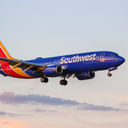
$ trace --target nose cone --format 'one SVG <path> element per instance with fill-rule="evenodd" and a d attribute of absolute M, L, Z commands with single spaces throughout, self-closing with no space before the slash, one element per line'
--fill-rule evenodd
<path fill-rule="evenodd" d="M 119 56 L 118 61 L 120 65 L 124 63 L 125 62 L 125 58 L 121 57 L 120 58 Z"/>

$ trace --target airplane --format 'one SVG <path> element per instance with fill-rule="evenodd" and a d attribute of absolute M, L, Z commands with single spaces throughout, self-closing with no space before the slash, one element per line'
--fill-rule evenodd
<path fill-rule="evenodd" d="M 25 60 L 27 61 L 17 59 L 10 56 L 10 55 L 5 48 L 1 41 L 0 42 L 0 74 L 2 74 L 4 76 L 9 76 L 17 78 L 31 79 L 32 78 L 40 78 L 41 82 L 46 83 L 48 83 L 49 80 L 48 77 L 61 77 L 60 84 L 66 86 L 68 83 L 66 79 L 68 79 L 70 77 L 75 77 L 79 80 L 86 80 L 93 79 L 95 76 L 95 72 L 98 71 L 104 70 L 108 70 L 108 76 L 110 77 L 112 76 L 111 71 L 116 70 L 118 67 L 119 66 L 125 62 L 125 59 L 117 54 L 118 53 L 107 51 L 99 51 L 83 53 L 68 55 L 59 56 L 55 57 L 43 58 L 39 57 L 35 59 L 31 60 Z"/>

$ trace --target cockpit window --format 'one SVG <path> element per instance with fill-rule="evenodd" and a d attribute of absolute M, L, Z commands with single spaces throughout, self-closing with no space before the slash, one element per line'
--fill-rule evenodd
<path fill-rule="evenodd" d="M 114 57 L 115 56 L 120 56 L 118 54 L 114 53 L 113 53 L 109 55 Z"/>

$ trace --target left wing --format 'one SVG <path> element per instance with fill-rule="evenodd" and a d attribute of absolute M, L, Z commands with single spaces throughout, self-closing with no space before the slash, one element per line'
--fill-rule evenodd
<path fill-rule="evenodd" d="M 34 71 L 32 72 L 36 72 L 43 73 L 42 71 L 48 66 L 46 65 L 37 64 L 33 63 L 25 62 L 21 60 L 14 60 L 5 58 L 1 58 L 0 56 L 0 60 L 8 62 L 9 65 L 13 66 L 13 69 L 17 67 L 24 69 L 25 72 L 29 70 L 30 69 Z"/>

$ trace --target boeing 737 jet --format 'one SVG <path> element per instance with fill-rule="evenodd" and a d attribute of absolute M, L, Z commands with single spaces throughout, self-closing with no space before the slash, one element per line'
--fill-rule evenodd
<path fill-rule="evenodd" d="M 84 80 L 93 79 L 95 76 L 95 72 L 98 71 L 104 70 L 108 70 L 108 75 L 109 77 L 112 76 L 111 71 L 116 70 L 118 66 L 120 66 L 123 62 L 124 64 L 125 59 L 117 54 L 118 53 L 107 51 L 100 51 L 84 53 L 68 55 L 58 56 L 57 57 L 43 58 L 40 57 L 33 60 L 27 60 L 27 61 L 15 59 L 16 58 L 11 57 L 3 45 L 1 41 L 0 43 L 0 73 L 5 76 L 9 76 L 17 78 L 23 78 L 27 79 L 36 78 L 40 78 L 41 80 L 41 82 L 46 83 L 49 81 L 48 77 L 61 77 L 60 84 L 63 85 L 67 85 L 67 79 L 72 76 L 72 77 L 76 77 L 79 80 Z"/>

